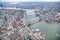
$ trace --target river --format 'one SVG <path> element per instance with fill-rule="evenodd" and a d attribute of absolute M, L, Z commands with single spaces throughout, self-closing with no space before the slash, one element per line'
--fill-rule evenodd
<path fill-rule="evenodd" d="M 55 23 L 53 24 L 49 24 L 42 21 L 40 22 L 38 22 L 30 26 L 31 28 L 35 30 L 36 29 L 40 29 L 41 32 L 46 34 L 46 39 L 44 40 L 60 40 L 60 37 L 59 37 L 55 34 L 60 33 L 60 25 Z M 26 24 L 33 19 L 36 18 L 34 15 L 28 15 L 26 19 L 25 17 L 25 22 Z"/>

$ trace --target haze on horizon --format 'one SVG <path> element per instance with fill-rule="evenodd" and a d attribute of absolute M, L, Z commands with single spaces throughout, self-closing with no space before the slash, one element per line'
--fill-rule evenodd
<path fill-rule="evenodd" d="M 60 2 L 60 0 L 0 0 L 0 2 Z"/>

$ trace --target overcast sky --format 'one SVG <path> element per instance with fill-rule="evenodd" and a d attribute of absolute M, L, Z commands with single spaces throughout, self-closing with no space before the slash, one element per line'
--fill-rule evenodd
<path fill-rule="evenodd" d="M 60 1 L 60 0 L 0 0 L 0 2 L 53 2 L 56 1 L 54 2 Z"/>

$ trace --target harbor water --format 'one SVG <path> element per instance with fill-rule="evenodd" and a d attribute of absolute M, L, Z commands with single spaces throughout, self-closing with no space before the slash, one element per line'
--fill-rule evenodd
<path fill-rule="evenodd" d="M 46 39 L 45 40 L 60 40 L 59 37 L 60 38 L 60 37 L 57 36 L 56 34 L 60 34 L 60 24 L 55 24 L 57 23 L 51 24 L 46 23 L 42 21 L 40 22 L 38 22 L 30 26 L 30 28 L 35 29 L 33 30 L 38 29 L 41 31 L 41 32 L 46 34 Z M 30 20 L 31 22 L 35 17 L 36 19 L 35 15 L 28 15 L 26 19 L 25 17 L 25 21 L 27 25 L 28 24 Z"/>

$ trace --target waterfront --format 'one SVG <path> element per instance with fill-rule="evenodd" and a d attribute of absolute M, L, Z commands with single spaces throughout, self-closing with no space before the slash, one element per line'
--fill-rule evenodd
<path fill-rule="evenodd" d="M 44 40 L 59 40 L 56 34 L 59 33 L 60 28 L 58 27 L 60 27 L 59 24 L 53 23 L 55 24 L 49 24 L 42 21 L 40 22 L 38 22 L 30 26 L 31 28 L 35 30 L 36 29 L 40 29 L 41 32 L 46 34 L 46 39 Z M 32 15 L 29 16 L 28 15 L 26 20 L 25 18 L 26 22 L 27 23 L 33 19 L 35 18 L 37 18 Z"/>
<path fill-rule="evenodd" d="M 21 28 L 21 29 L 19 28 L 18 29 L 20 29 L 21 30 L 22 28 L 26 28 L 24 26 L 29 24 L 29 21 L 32 25 L 30 25 L 30 28 L 33 29 L 34 31 L 36 31 L 36 29 L 39 29 L 39 31 L 41 32 L 41 34 L 45 34 L 46 36 L 44 40 L 60 40 L 60 35 L 59 35 L 60 34 L 60 24 L 58 22 L 56 22 L 53 20 L 54 22 L 52 23 L 45 22 L 45 19 L 43 19 L 42 21 L 39 21 L 39 19 L 37 19 L 37 21 L 33 19 L 36 19 L 37 18 L 36 15 L 35 15 L 34 10 L 29 9 L 28 10 L 26 9 L 25 11 L 24 10 L 23 11 L 21 10 L 19 11 L 19 10 L 16 10 L 14 9 L 14 11 L 9 9 L 7 10 L 5 9 L 3 10 L 1 9 L 1 12 L 2 14 L 0 15 L 1 16 L 1 20 L 0 21 L 1 21 L 1 23 L 3 26 L 1 26 L 1 28 L 10 28 L 11 27 L 12 29 L 10 31 L 15 29 L 13 29 L 19 27 L 23 25 L 23 27 Z M 48 18 L 49 16 L 47 17 L 42 16 L 42 18 Z M 23 30 L 22 33 L 20 32 L 20 33 L 25 35 Z M 22 14 L 22 13 L 27 13 L 27 15 Z M 20 14 L 20 11 L 22 11 L 22 13 Z M 13 40 L 15 40 L 15 38 L 12 38 Z M 2 24 L 3 23 L 5 22 L 6 24 Z M 20 24 L 20 23 L 24 23 L 24 24 Z M 13 13 L 10 13 L 10 11 Z M 10 23 L 7 25 L 7 23 Z M 4 26 L 4 25 L 7 25 L 7 26 Z M 25 31 L 28 31 L 25 29 Z M 7 30 L 3 32 L 6 32 Z M 18 33 L 18 31 L 15 34 Z M 16 38 L 18 40 L 17 36 Z M 9 40 L 5 38 L 6 40 Z M 14 12 L 15 14 L 13 14 Z M 20 17 L 21 15 L 22 17 Z M 3 17 L 4 19 L 2 19 Z M 19 18 L 21 18 L 21 20 Z M 6 21 L 8 19 L 8 21 Z M 9 34 L 9 32 L 7 34 Z M 4 35 L 3 37 L 5 37 Z M 39 15 L 38 18 L 39 18 Z M 25 22 L 22 22 L 25 21 Z M 10 25 L 11 22 L 11 25 Z M 29 28 L 29 25 L 28 28 Z M 8 36 L 8 35 L 5 35 Z M 12 36 L 15 37 L 15 36 Z M 11 19 L 12 18 L 12 20 Z M 12 20 L 14 20 L 12 21 Z M 24 20 L 22 21 L 22 20 Z M 15 23 L 15 22 L 17 22 Z M 27 33 L 29 33 L 27 32 Z M 9 35 L 9 36 L 11 36 Z M 3 12 L 4 11 L 4 12 Z M 16 12 L 16 13 L 15 12 Z M 10 13 L 10 14 L 9 13 Z M 4 16 L 4 17 L 3 16 Z M 7 18 L 6 17 L 7 17 Z M 20 21 L 19 20 L 20 20 Z M 50 21 L 50 20 L 49 20 Z M 36 22 L 35 21 L 36 21 Z M 32 22 L 32 23 L 31 22 Z M 18 25 L 17 25 L 18 24 Z M 3 29 L 2 29 L 3 30 Z M 8 29 L 9 30 L 9 29 Z M 14 31 L 13 31 L 14 32 Z M 2 32 L 1 32 L 2 33 Z M 23 35 L 22 35 L 23 36 Z M 9 38 L 10 38 L 10 37 Z M 24 40 L 25 40 L 25 39 Z"/>

